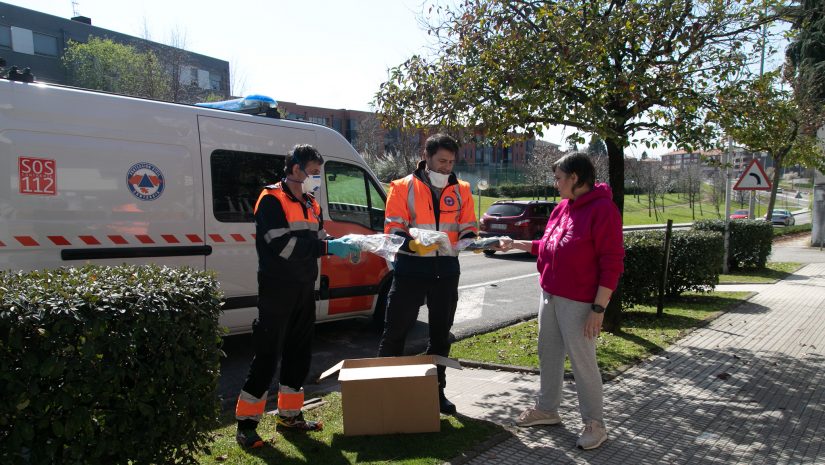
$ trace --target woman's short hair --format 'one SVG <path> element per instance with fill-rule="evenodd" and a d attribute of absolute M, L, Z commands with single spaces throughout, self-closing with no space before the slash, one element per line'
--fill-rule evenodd
<path fill-rule="evenodd" d="M 568 175 L 576 174 L 579 180 L 574 187 L 586 185 L 592 189 L 595 184 L 595 168 L 591 159 L 586 155 L 582 153 L 572 153 L 564 156 L 555 162 L 552 167 L 554 171 L 558 169 Z"/>

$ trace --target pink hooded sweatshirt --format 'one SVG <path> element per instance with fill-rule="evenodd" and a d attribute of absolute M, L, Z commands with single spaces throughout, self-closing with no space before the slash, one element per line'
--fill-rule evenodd
<path fill-rule="evenodd" d="M 551 214 L 542 239 L 533 241 L 531 253 L 538 256 L 537 267 L 540 274 L 540 284 L 543 290 L 550 294 L 581 302 L 593 302 L 600 285 L 615 291 L 620 276 L 624 269 L 623 262 L 624 256 L 622 222 L 618 209 L 612 201 L 612 192 L 608 184 L 596 184 L 593 189 L 573 200 L 563 199 Z"/>

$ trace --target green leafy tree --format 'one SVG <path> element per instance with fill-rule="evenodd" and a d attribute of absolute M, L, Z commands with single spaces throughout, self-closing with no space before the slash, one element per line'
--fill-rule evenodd
<path fill-rule="evenodd" d="M 63 57 L 63 63 L 69 73 L 69 82 L 73 85 L 86 88 L 142 97 L 161 99 L 169 99 L 169 78 L 163 67 L 152 51 L 139 52 L 132 46 L 116 43 L 109 39 L 91 37 L 87 43 L 70 41 Z"/>
<path fill-rule="evenodd" d="M 785 76 L 792 84 L 796 98 L 801 110 L 805 113 L 807 124 L 802 129 L 808 133 L 815 133 L 817 128 L 825 122 L 825 0 L 802 0 L 799 5 L 787 10 L 793 16 L 793 29 L 795 34 L 786 51 L 786 57 L 788 65 L 785 69 Z"/>
<path fill-rule="evenodd" d="M 756 42 L 760 25 L 767 20 L 762 13 L 762 1 L 706 0 L 463 0 L 454 7 L 438 7 L 435 12 L 439 19 L 429 30 L 438 41 L 433 57 L 414 56 L 389 71 L 389 77 L 376 94 L 377 107 L 392 126 L 433 125 L 487 128 L 488 135 L 507 134 L 516 130 L 539 136 L 549 125 L 564 125 L 599 136 L 606 144 L 609 161 L 609 179 L 616 205 L 624 211 L 624 150 L 640 130 L 682 143 L 706 139 L 708 128 L 704 123 L 704 109 L 714 104 L 717 86 L 745 68 L 751 44 Z M 608 309 L 604 326 L 609 330 L 619 330 L 620 300 L 619 292 Z M 644 141 L 648 146 L 657 145 L 649 138 Z"/>
<path fill-rule="evenodd" d="M 815 137 L 802 131 L 805 121 L 805 112 L 800 110 L 790 91 L 783 90 L 779 85 L 779 73 L 774 71 L 743 85 L 730 86 L 720 93 L 721 112 L 718 116 L 719 123 L 733 139 L 744 145 L 752 152 L 767 152 L 774 162 L 771 193 L 767 209 L 769 219 L 775 205 L 776 193 L 783 167 L 797 164 L 822 170 L 825 166 L 825 158 L 817 145 Z"/>

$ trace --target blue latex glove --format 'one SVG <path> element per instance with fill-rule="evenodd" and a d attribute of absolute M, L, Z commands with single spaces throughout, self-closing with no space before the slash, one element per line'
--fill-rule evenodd
<path fill-rule="evenodd" d="M 341 258 L 346 258 L 350 256 L 360 255 L 360 249 L 354 244 L 347 239 L 334 239 L 327 242 L 327 251 L 331 254 Z"/>

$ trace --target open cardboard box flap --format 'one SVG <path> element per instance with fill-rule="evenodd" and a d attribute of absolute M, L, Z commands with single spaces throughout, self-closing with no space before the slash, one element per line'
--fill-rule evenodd
<path fill-rule="evenodd" d="M 429 365 L 440 365 L 461 370 L 461 365 L 457 360 L 437 355 L 419 355 L 417 356 L 391 357 L 356 359 L 347 359 L 339 362 L 321 374 L 318 380 L 326 378 L 340 371 L 352 369 L 366 369 L 370 368 L 379 370 L 359 370 L 339 376 L 339 381 L 354 379 L 370 379 L 382 377 L 396 377 L 419 376 L 430 374 L 422 371 L 422 366 Z M 354 378 L 354 376 L 359 374 L 365 377 Z M 410 366 L 407 370 L 402 368 Z"/>

